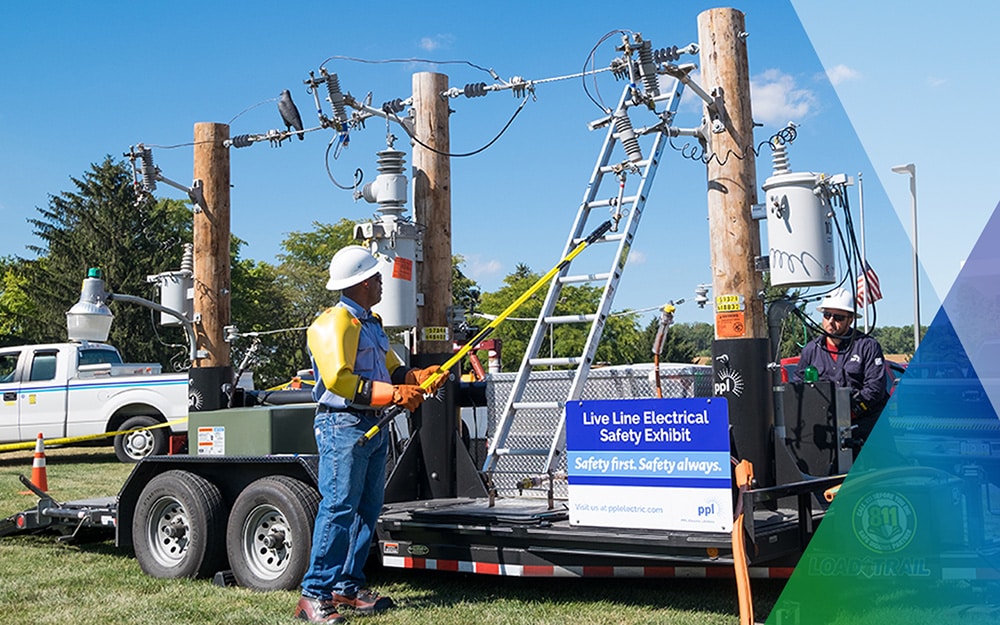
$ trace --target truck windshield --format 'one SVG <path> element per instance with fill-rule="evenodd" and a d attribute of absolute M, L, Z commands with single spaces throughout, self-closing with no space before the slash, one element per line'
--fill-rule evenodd
<path fill-rule="evenodd" d="M 106 349 L 79 349 L 79 365 L 85 365 L 104 364 L 108 363 L 113 364 L 121 364 L 122 360 L 120 355 L 116 350 Z"/>

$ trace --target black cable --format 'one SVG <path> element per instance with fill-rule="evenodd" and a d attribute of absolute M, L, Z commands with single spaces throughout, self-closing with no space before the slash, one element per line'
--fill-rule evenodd
<path fill-rule="evenodd" d="M 339 55 L 332 55 L 323 61 L 320 65 L 321 66 L 334 59 L 369 64 L 408 63 L 426 63 L 436 65 L 459 64 L 464 64 L 476 69 L 487 73 L 494 78 L 498 78 L 496 73 L 493 69 L 486 68 L 466 60 L 452 60 L 440 61 L 418 58 L 390 59 L 373 60 Z"/>
<path fill-rule="evenodd" d="M 451 153 L 438 150 L 422 142 L 402 123 L 400 125 L 412 141 L 430 151 L 443 156 L 454 157 L 458 158 L 472 156 L 481 153 L 493 145 L 506 132 L 527 103 L 529 96 L 525 96 L 521 103 L 511 117 L 495 137 L 483 146 L 473 151 L 462 153 Z"/>
<path fill-rule="evenodd" d="M 339 134 L 329 142 L 325 152 L 325 163 L 327 175 L 334 185 L 343 190 L 352 190 L 358 187 L 363 179 L 363 171 L 359 168 L 357 168 L 354 174 L 354 186 L 349 186 L 341 185 L 334 177 L 331 171 L 329 160 L 330 151 L 336 141 L 340 140 L 340 135 Z"/>
<path fill-rule="evenodd" d="M 594 85 L 594 89 L 597 94 L 597 99 L 588 91 L 587 85 L 588 65 L 590 65 L 592 72 L 596 67 L 595 54 L 598 48 L 606 41 L 614 35 L 630 35 L 632 31 L 627 31 L 618 29 L 610 31 L 601 37 L 592 48 L 587 56 L 583 65 L 583 74 L 581 78 L 583 89 L 588 98 L 605 114 L 610 114 L 614 111 L 604 105 L 598 90 L 596 74 L 593 75 Z"/>

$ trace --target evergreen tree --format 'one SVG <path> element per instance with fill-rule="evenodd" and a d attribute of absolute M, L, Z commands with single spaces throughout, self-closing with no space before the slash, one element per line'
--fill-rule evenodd
<path fill-rule="evenodd" d="M 20 286 L 31 301 L 21 309 L 33 314 L 31 324 L 20 327 L 21 335 L 30 342 L 57 342 L 66 339 L 65 313 L 78 299 L 81 282 L 91 267 L 100 267 L 109 290 L 149 298 L 154 295 L 153 286 L 145 280 L 148 275 L 176 268 L 180 260 L 182 242 L 190 239 L 189 212 L 177 201 L 137 202 L 129 167 L 107 156 L 102 163 L 95 164 L 80 178 L 70 178 L 75 190 L 50 196 L 48 208 L 39 208 L 40 218 L 29 220 L 42 244 L 27 247 L 39 257 L 22 265 L 24 282 Z M 134 361 L 166 362 L 176 350 L 163 345 L 157 337 L 150 310 L 127 304 L 113 304 L 114 321 L 108 341 L 119 348 L 127 359 Z"/>

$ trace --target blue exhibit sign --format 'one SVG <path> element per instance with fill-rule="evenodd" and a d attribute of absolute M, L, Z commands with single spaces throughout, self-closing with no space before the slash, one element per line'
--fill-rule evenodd
<path fill-rule="evenodd" d="M 571 524 L 702 531 L 729 531 L 732 526 L 731 479 L 728 408 L 725 398 L 709 398 L 600 400 L 575 402 L 566 405 L 566 440 Z"/>

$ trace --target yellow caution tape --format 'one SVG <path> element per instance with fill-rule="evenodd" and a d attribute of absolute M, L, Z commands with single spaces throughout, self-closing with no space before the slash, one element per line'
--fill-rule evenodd
<path fill-rule="evenodd" d="M 186 422 L 189 418 L 184 418 L 173 420 L 147 427 L 103 433 L 73 437 L 66 437 L 50 439 L 43 439 L 45 444 L 58 445 L 62 445 L 101 439 L 126 434 L 130 434 L 136 432 L 161 428 Z M 0 452 L 21 450 L 34 449 L 37 443 L 37 439 L 34 439 L 29 442 L 6 444 L 0 445 Z"/>

